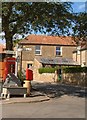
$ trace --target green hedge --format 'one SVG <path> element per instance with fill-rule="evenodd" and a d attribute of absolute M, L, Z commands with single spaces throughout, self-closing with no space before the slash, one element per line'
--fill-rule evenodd
<path fill-rule="evenodd" d="M 51 68 L 47 67 L 45 68 L 44 66 L 43 68 L 39 68 L 38 70 L 40 74 L 45 73 L 54 73 L 56 69 L 57 68 Z"/>
<path fill-rule="evenodd" d="M 87 67 L 65 67 L 64 69 L 63 67 L 63 72 L 66 73 L 78 73 L 83 72 L 87 72 Z"/>
<path fill-rule="evenodd" d="M 61 68 L 64 74 L 65 73 L 74 73 L 87 72 L 87 67 L 83 67 L 77 66 L 79 67 L 75 66 L 77 67 L 73 66 L 75 67 L 66 67 L 65 66 L 61 67 Z M 45 73 L 54 73 L 55 71 L 56 69 L 57 71 L 58 67 L 54 68 L 48 67 L 44 68 L 46 67 L 41 67 L 43 68 L 39 68 L 38 70 L 40 74 Z"/>

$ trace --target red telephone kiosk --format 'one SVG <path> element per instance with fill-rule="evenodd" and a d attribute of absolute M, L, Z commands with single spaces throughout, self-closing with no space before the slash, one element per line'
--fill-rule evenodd
<path fill-rule="evenodd" d="M 4 59 L 5 64 L 4 75 L 4 81 L 6 78 L 7 74 L 11 73 L 15 73 L 15 65 L 16 59 L 12 57 L 9 57 Z"/>

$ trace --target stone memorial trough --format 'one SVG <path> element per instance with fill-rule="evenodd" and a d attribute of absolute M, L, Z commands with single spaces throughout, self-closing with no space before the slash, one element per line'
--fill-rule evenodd
<path fill-rule="evenodd" d="M 11 74 L 8 74 L 4 83 L 2 89 L 1 97 L 4 98 L 2 97 L 7 98 L 5 97 L 10 98 L 10 95 L 24 95 L 24 97 L 26 97 L 27 89 L 28 88 L 22 87 L 21 82 L 15 75 L 14 73 L 9 73 Z"/>

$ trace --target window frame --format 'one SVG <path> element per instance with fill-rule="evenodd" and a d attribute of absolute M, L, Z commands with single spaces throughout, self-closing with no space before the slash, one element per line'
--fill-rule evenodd
<path fill-rule="evenodd" d="M 56 56 L 62 56 L 62 47 L 60 46 L 56 46 Z M 57 54 L 57 52 L 60 52 L 60 54 Z M 57 47 L 61 48 L 58 50 Z"/>
<path fill-rule="evenodd" d="M 42 55 L 41 46 L 42 45 L 36 45 L 35 47 L 35 55 Z M 41 47 L 39 48 L 41 49 L 36 49 L 37 46 Z M 39 52 L 39 54 L 37 53 L 36 52 Z"/>
<path fill-rule="evenodd" d="M 32 67 L 32 63 L 27 63 L 27 68 L 31 68 Z"/>

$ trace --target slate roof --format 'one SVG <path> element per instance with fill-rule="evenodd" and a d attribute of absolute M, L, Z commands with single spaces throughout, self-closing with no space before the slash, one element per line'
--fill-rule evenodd
<path fill-rule="evenodd" d="M 68 65 L 73 66 L 80 65 L 76 62 L 72 60 L 74 59 L 64 58 L 60 58 L 62 57 L 58 58 L 41 58 L 40 57 L 39 62 L 43 64 L 54 65 L 66 65 L 67 66 Z"/>
<path fill-rule="evenodd" d="M 63 36 L 51 36 L 39 35 L 35 35 L 34 34 L 27 36 L 27 37 L 19 42 L 19 44 L 41 44 L 54 45 L 63 45 L 76 46 L 76 44 L 72 37 L 70 36 L 65 36 L 67 37 Z"/>

